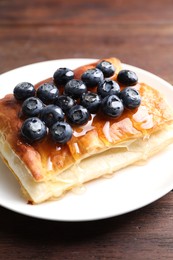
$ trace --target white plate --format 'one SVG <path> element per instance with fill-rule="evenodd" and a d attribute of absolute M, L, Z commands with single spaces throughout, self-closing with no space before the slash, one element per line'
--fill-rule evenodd
<path fill-rule="evenodd" d="M 173 166 L 172 162 L 173 144 L 165 150 L 161 152 L 148 161 L 145 165 L 139 166 L 131 166 L 117 173 L 111 179 L 102 179 L 94 181 L 85 185 L 85 191 L 81 194 L 77 194 L 70 192 L 61 199 L 57 201 L 49 202 L 39 205 L 28 205 L 21 195 L 18 184 L 13 176 L 1 160 L 0 163 L 0 205 L 16 212 L 30 216 L 50 220 L 73 221 L 86 221 L 106 218 L 126 213 L 142 207 L 158 199 L 170 191 L 173 187 Z M 72 68 L 94 61 L 90 59 L 67 59 L 65 60 L 56 60 L 33 64 L 10 71 L 0 76 L 0 97 L 2 97 L 7 93 L 11 92 L 16 84 L 22 81 L 28 81 L 34 84 L 44 79 L 52 76 L 55 70 L 59 67 L 67 67 Z M 150 73 L 135 67 L 123 64 L 123 68 L 129 68 L 137 73 L 140 81 L 144 81 L 163 92 L 167 98 L 169 103 L 172 104 L 173 96 L 173 87 L 168 83 L 156 76 Z"/>

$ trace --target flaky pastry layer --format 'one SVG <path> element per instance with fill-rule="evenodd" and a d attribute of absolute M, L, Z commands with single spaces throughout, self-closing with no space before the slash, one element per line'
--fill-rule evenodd
<path fill-rule="evenodd" d="M 0 137 L 0 152 L 6 163 L 16 177 L 20 184 L 24 195 L 27 200 L 35 204 L 41 203 L 47 200 L 51 200 L 56 199 L 69 190 L 80 187 L 85 183 L 98 178 L 103 177 L 108 174 L 113 174 L 117 171 L 142 160 L 146 160 L 153 155 L 161 150 L 168 145 L 173 142 L 173 125 L 172 125 L 151 135 L 149 139 L 140 138 L 125 142 L 98 154 L 89 157 L 75 164 L 60 174 L 54 175 L 50 180 L 39 182 L 35 182 L 31 174 L 26 166 L 11 148 L 2 135 Z"/>
<path fill-rule="evenodd" d="M 34 203 L 38 203 L 61 196 L 64 192 L 91 180 L 96 179 L 106 174 L 112 173 L 133 163 L 142 159 L 147 158 L 169 144 L 173 142 L 173 113 L 160 92 L 144 83 L 140 83 L 135 86 L 139 91 L 142 98 L 141 106 L 134 110 L 125 110 L 123 114 L 118 119 L 104 117 L 100 112 L 96 115 L 92 115 L 87 124 L 82 126 L 73 127 L 73 135 L 70 141 L 64 145 L 58 145 L 52 141 L 49 135 L 42 141 L 31 145 L 22 140 L 20 133 L 20 129 L 24 119 L 21 115 L 21 103 L 15 100 L 11 93 L 0 100 L 0 153 L 5 162 L 17 178 L 27 199 Z M 80 78 L 82 74 L 86 69 L 95 67 L 98 62 L 80 67 L 74 70 L 75 74 L 75 78 Z M 108 59 L 116 66 L 116 71 L 112 78 L 116 80 L 117 74 L 121 68 L 120 60 L 113 58 Z M 52 77 L 37 84 L 36 88 L 44 82 L 52 82 Z"/>

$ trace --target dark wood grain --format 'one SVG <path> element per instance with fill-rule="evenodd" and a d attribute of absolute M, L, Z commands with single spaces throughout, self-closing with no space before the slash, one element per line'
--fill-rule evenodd
<path fill-rule="evenodd" d="M 173 0 L 153 0 L 147 1 L 129 0 L 104 1 L 100 0 L 88 1 L 75 0 L 71 1 L 57 0 L 32 0 L 28 1 L 16 0 L 0 0 L 0 73 L 28 64 L 41 61 L 64 58 L 98 58 L 116 56 L 126 63 L 140 67 L 155 73 L 173 84 Z M 91 222 L 77 223 L 54 222 L 36 219 L 20 215 L 0 207 L 0 260 L 8 260 L 39 259 L 43 260 L 66 259 L 82 260 L 113 259 L 173 259 L 173 193 L 171 192 L 152 204 L 133 212 L 117 217 L 105 220 Z"/>
<path fill-rule="evenodd" d="M 30 218 L 14 213 L 0 207 L 1 224 L 0 239 L 0 255 L 2 260 L 21 259 L 73 259 L 77 260 L 82 258 L 86 259 L 172 259 L 173 253 L 173 248 L 172 244 L 173 240 L 172 228 L 173 218 L 172 214 L 173 210 L 172 199 L 172 192 L 158 201 L 144 208 L 122 216 L 99 221 L 78 223 L 52 222 Z"/>
<path fill-rule="evenodd" d="M 173 20 L 172 12 L 173 4 L 171 0 L 162 1 L 152 0 L 149 5 L 145 5 L 142 1 L 88 1 L 85 3 L 76 0 L 71 3 L 64 1 L 43 1 L 39 0 L 35 1 L 6 1 L 2 0 L 0 3 L 0 40 L 1 44 L 0 49 L 0 59 L 1 63 L 0 70 L 1 73 L 20 66 L 30 63 L 50 59 L 54 59 L 72 57 L 87 57 L 94 58 L 98 57 L 117 56 L 124 62 L 144 68 L 172 82 L 173 82 L 173 72 L 172 74 L 173 60 L 169 58 L 173 52 L 173 30 L 172 26 Z"/>

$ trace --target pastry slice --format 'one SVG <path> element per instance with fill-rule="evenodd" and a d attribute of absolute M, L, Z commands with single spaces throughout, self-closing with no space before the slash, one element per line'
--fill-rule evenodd
<path fill-rule="evenodd" d="M 141 97 L 141 103 L 136 109 L 129 109 L 125 108 L 122 114 L 117 117 L 110 117 L 99 112 L 91 115 L 89 119 L 85 124 L 79 125 L 72 125 L 72 137 L 66 143 L 62 144 L 56 142 L 50 137 L 49 132 L 41 141 L 30 143 L 21 137 L 21 128 L 25 119 L 21 116 L 21 102 L 16 99 L 13 94 L 9 94 L 0 100 L 0 153 L 2 158 L 17 179 L 22 189 L 23 194 L 28 201 L 34 204 L 41 203 L 48 200 L 56 199 L 72 188 L 80 186 L 84 183 L 91 181 L 107 174 L 111 174 L 138 161 L 145 160 L 168 145 L 173 142 L 173 113 L 161 93 L 147 84 L 139 82 L 130 88 L 136 88 Z M 100 61 L 74 69 L 74 75 L 75 79 L 80 79 L 86 70 L 95 68 Z M 115 66 L 115 72 L 109 77 L 116 81 L 117 75 L 121 69 L 121 64 L 119 60 L 114 58 L 105 59 Z M 54 78 L 49 78 L 35 85 L 35 89 L 45 82 L 52 83 Z M 96 88 L 91 88 L 94 93 Z M 59 89 L 64 88 L 60 85 Z M 121 89 L 125 87 L 121 85 Z"/>

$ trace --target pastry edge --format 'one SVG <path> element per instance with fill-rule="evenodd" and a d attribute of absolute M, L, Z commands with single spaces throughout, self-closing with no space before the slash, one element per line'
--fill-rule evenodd
<path fill-rule="evenodd" d="M 60 174 L 54 176 L 51 180 L 43 182 L 35 182 L 29 170 L 26 166 L 15 153 L 2 135 L 0 137 L 0 154 L 5 163 L 13 173 L 17 179 L 22 189 L 25 198 L 30 202 L 34 204 L 38 204 L 48 200 L 52 200 L 57 199 L 63 195 L 67 191 L 80 186 L 85 183 L 101 177 L 107 174 L 113 174 L 117 171 L 122 169 L 139 161 L 148 159 L 153 155 L 157 153 L 173 142 L 173 124 L 165 128 L 154 133 L 146 140 L 142 138 L 137 139 L 132 142 L 126 147 L 114 147 L 96 155 L 91 156 L 74 165 Z"/>

